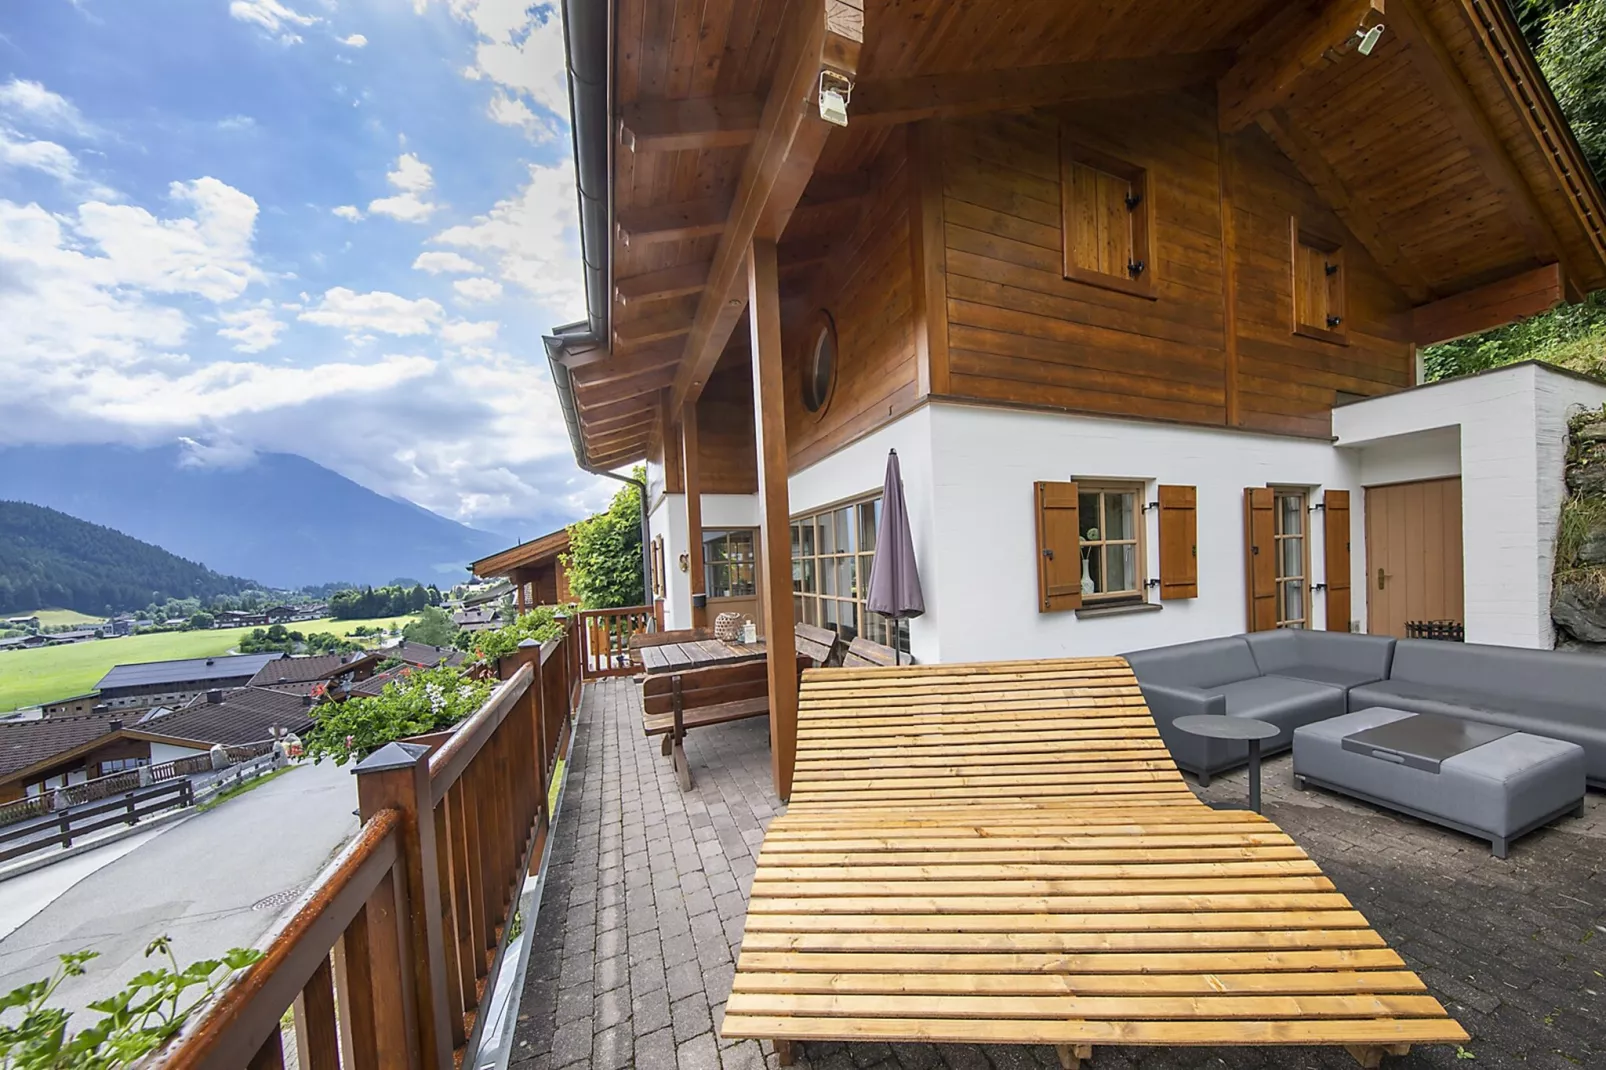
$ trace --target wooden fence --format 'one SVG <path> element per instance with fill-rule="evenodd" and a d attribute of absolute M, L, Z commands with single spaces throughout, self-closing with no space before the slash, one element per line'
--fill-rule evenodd
<path fill-rule="evenodd" d="M 49 789 L 23 799 L 0 805 L 0 827 L 48 814 L 59 809 L 58 795 L 70 808 L 137 789 L 142 785 L 141 769 L 128 769 L 58 789 Z M 197 755 L 143 767 L 145 785 L 155 784 L 213 769 L 210 752 L 204 752 Z M 270 741 L 249 745 L 230 746 L 224 749 L 230 762 L 237 763 L 261 756 L 271 751 L 274 744 Z"/>
<path fill-rule="evenodd" d="M 652 631 L 656 626 L 655 608 L 650 605 L 598 610 L 581 610 L 578 615 L 584 640 L 582 664 L 585 679 L 629 675 L 634 671 L 628 654 L 631 635 Z"/>
<path fill-rule="evenodd" d="M 107 798 L 98 802 L 60 811 L 52 821 L 13 825 L 0 832 L 0 864 L 47 849 L 71 847 L 75 838 L 120 825 L 136 825 L 140 819 L 171 808 L 190 806 L 195 798 L 189 779 L 177 779 L 162 784 L 128 791 L 122 798 Z"/>
<path fill-rule="evenodd" d="M 392 742 L 356 767 L 361 831 L 303 895 L 296 910 L 261 945 L 265 958 L 233 980 L 150 1066 L 223 1070 L 281 1068 L 285 1059 L 280 1019 L 291 1009 L 300 1070 L 451 1069 L 469 1054 L 481 1005 L 494 988 L 508 929 L 526 876 L 538 870 L 549 821 L 547 776 L 566 743 L 581 684 L 578 629 L 568 625 L 562 636 L 541 646 L 530 640 L 500 667 L 505 678 L 482 706 L 437 746 Z"/>

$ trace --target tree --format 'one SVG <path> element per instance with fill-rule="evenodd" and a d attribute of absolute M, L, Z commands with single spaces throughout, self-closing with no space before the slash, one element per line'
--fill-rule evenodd
<path fill-rule="evenodd" d="M 458 627 L 444 610 L 434 606 L 426 606 L 420 612 L 417 618 L 406 625 L 403 629 L 403 636 L 406 640 L 432 646 L 450 646 L 458 633 Z"/>
<path fill-rule="evenodd" d="M 641 605 L 645 600 L 639 491 L 635 485 L 626 484 L 615 494 L 607 511 L 569 526 L 570 550 L 564 559 L 573 593 L 585 608 L 606 608 Z M 644 478 L 643 470 L 638 466 L 632 473 L 638 479 Z"/>
<path fill-rule="evenodd" d="M 203 611 L 198 611 L 191 615 L 189 619 L 189 625 L 191 629 L 198 630 L 204 630 L 212 628 L 215 622 L 215 618 L 210 614 Z"/>

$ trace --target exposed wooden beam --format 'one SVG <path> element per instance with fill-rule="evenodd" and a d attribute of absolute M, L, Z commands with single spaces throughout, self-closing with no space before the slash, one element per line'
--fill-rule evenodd
<path fill-rule="evenodd" d="M 1552 264 L 1525 272 L 1415 308 L 1412 318 L 1412 341 L 1418 345 L 1431 345 L 1484 331 L 1555 308 L 1566 300 L 1566 285 L 1560 264 Z"/>
<path fill-rule="evenodd" d="M 641 374 L 678 363 L 681 353 L 682 345 L 671 341 L 634 352 L 588 361 L 580 365 L 568 364 L 575 383 L 587 386 L 598 385 Z"/>
<path fill-rule="evenodd" d="M 789 25 L 782 26 L 776 48 L 778 58 L 756 136 L 746 159 L 726 227 L 722 230 L 710 274 L 685 351 L 685 358 L 674 388 L 672 410 L 678 412 L 701 393 L 745 307 L 744 264 L 753 239 L 775 240 L 785 229 L 833 127 L 818 116 L 817 91 L 821 71 L 827 68 L 852 77 L 863 38 L 863 0 L 796 0 Z"/>
<path fill-rule="evenodd" d="M 644 153 L 739 146 L 751 142 L 756 134 L 763 101 L 755 94 L 737 94 L 728 96 L 676 101 L 659 100 L 639 102 L 625 107 L 620 122 L 620 142 L 628 150 L 638 154 Z"/>
<path fill-rule="evenodd" d="M 628 247 L 664 242 L 680 241 L 713 236 L 723 231 L 729 207 L 722 199 L 708 198 L 692 201 L 662 205 L 627 208 L 618 211 L 616 219 L 620 240 Z"/>
<path fill-rule="evenodd" d="M 608 380 L 603 384 L 592 386 L 575 382 L 575 392 L 577 400 L 584 398 L 593 404 L 652 393 L 672 385 L 677 364 L 673 362 L 652 369 L 646 372 Z"/>
<path fill-rule="evenodd" d="M 1216 51 L 1166 56 L 1090 61 L 863 82 L 855 87 L 848 109 L 851 124 L 895 124 L 1053 105 L 1081 100 L 1106 99 L 1174 90 L 1214 80 L 1231 64 L 1231 53 Z"/>
<path fill-rule="evenodd" d="M 622 308 L 699 293 L 706 284 L 710 267 L 708 261 L 681 265 L 618 279 L 615 284 L 615 294 Z"/>
<path fill-rule="evenodd" d="M 620 414 L 604 419 L 587 418 L 586 425 L 588 433 L 602 438 L 612 435 L 631 433 L 639 431 L 650 434 L 651 428 L 657 419 L 657 412 L 655 407 L 636 402 L 630 406 Z"/>
<path fill-rule="evenodd" d="M 1288 5 L 1252 35 L 1239 51 L 1236 62 L 1218 83 L 1218 120 L 1222 131 L 1235 132 L 1254 122 L 1265 111 L 1286 104 L 1303 81 L 1315 72 L 1325 69 L 1356 34 L 1383 20 L 1385 0 L 1309 0 Z"/>
<path fill-rule="evenodd" d="M 656 410 L 650 397 L 632 396 L 588 405 L 582 404 L 578 405 L 585 417 L 585 424 L 588 429 L 599 429 L 623 417 L 638 417 L 644 412 L 652 413 Z"/>
<path fill-rule="evenodd" d="M 1430 300 L 1433 294 L 1426 280 L 1365 206 L 1357 200 L 1326 160 L 1315 141 L 1281 109 L 1273 109 L 1258 116 L 1259 125 L 1295 166 L 1393 282 L 1400 287 L 1415 304 Z"/>
<path fill-rule="evenodd" d="M 1533 191 L 1521 175 L 1449 51 L 1412 0 L 1391 0 L 1389 27 L 1409 49 L 1415 70 L 1421 75 L 1467 149 L 1477 170 L 1497 191 L 1510 219 L 1516 224 L 1535 259 L 1542 263 L 1564 260 L 1562 246 L 1542 212 Z"/>
<path fill-rule="evenodd" d="M 761 548 L 761 612 L 769 654 L 767 658 L 772 774 L 776 794 L 783 800 L 789 797 L 795 761 L 799 684 L 795 656 L 794 608 L 791 591 L 784 578 L 791 574 L 789 483 L 789 459 L 785 422 L 785 397 L 776 248 L 772 240 L 755 240 L 746 259 L 751 345 Z"/>
<path fill-rule="evenodd" d="M 696 308 L 684 303 L 643 314 L 627 318 L 616 317 L 614 323 L 614 346 L 616 354 L 646 347 L 654 343 L 683 336 L 690 331 Z"/>

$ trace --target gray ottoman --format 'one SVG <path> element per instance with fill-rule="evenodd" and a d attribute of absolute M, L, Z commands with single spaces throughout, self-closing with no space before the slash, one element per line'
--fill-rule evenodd
<path fill-rule="evenodd" d="M 1410 711 L 1374 707 L 1297 728 L 1293 735 L 1293 770 L 1297 788 L 1316 785 L 1490 840 L 1496 857 L 1506 858 L 1509 842 L 1581 806 L 1585 790 L 1585 754 L 1579 745 L 1521 732 L 1509 732 L 1441 716 L 1420 720 Z"/>

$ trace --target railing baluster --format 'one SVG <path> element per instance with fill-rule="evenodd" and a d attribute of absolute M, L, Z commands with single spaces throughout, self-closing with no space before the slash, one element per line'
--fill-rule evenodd
<path fill-rule="evenodd" d="M 266 1039 L 248 1064 L 247 1070 L 284 1070 L 284 1057 L 281 1032 L 276 1028 Z"/>
<path fill-rule="evenodd" d="M 304 986 L 294 1005 L 294 1018 L 299 1070 L 341 1070 L 332 973 L 329 958 L 325 957 Z"/>
<path fill-rule="evenodd" d="M 440 890 L 441 926 L 445 964 L 443 995 L 446 1004 L 448 1033 L 453 1050 L 462 1045 L 465 1038 L 463 1012 L 472 1002 L 472 963 L 465 969 L 461 955 L 461 946 L 468 929 L 466 886 L 456 883 L 456 874 L 466 874 L 468 869 L 459 858 L 459 852 L 467 841 L 457 822 L 463 810 L 453 805 L 448 821 L 448 799 L 435 808 L 433 815 L 437 841 L 441 846 L 438 859 L 437 886 Z"/>

